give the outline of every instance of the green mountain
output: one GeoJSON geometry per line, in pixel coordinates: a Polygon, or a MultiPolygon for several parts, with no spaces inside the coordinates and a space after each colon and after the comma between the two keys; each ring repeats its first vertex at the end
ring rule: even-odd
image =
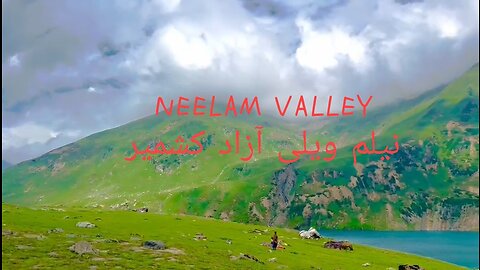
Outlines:
{"type": "Polygon", "coordinates": [[[369,111],[366,118],[354,117],[318,122],[309,121],[294,123],[271,117],[247,117],[227,118],[151,116],[113,129],[98,133],[7,169],[3,172],[2,193],[4,202],[29,206],[56,205],[124,209],[147,207],[152,211],[167,213],[182,213],[235,221],[301,228],[312,226],[328,228],[375,229],[478,230],[479,204],[478,174],[479,128],[479,72],[477,64],[456,80],[416,98],[369,111]],[[148,146],[153,149],[157,142],[163,141],[168,149],[176,146],[175,141],[179,135],[188,138],[202,130],[206,131],[200,140],[204,150],[200,155],[155,155],[145,161],[141,158],[128,162],[124,158],[134,154],[130,141],[135,141],[141,150],[148,146]],[[312,146],[314,139],[319,139],[322,149],[330,139],[338,144],[338,149],[334,161],[315,160],[305,157],[289,165],[278,162],[277,153],[303,148],[302,129],[308,129],[308,144],[312,146]],[[352,149],[361,139],[369,143],[371,130],[375,130],[377,147],[394,146],[393,134],[399,135],[399,151],[383,162],[378,155],[358,155],[357,165],[353,166],[352,149]],[[251,136],[253,145],[256,150],[256,125],[263,125],[262,154],[255,153],[253,159],[246,163],[239,159],[248,155],[246,135],[251,136]],[[235,130],[240,130],[242,146],[238,154],[220,155],[219,150],[226,149],[225,140],[235,141],[235,130]]]}
{"type": "Polygon", "coordinates": [[[12,166],[13,165],[8,162],[4,160],[2,160],[2,170],[6,169],[7,168],[12,166]]]}

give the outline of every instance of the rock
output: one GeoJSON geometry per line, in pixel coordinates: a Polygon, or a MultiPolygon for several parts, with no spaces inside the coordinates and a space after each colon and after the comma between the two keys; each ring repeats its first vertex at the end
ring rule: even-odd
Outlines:
{"type": "Polygon", "coordinates": [[[87,254],[96,254],[97,252],[90,243],[86,242],[80,242],[76,243],[69,248],[69,250],[80,255],[87,254]]]}
{"type": "Polygon", "coordinates": [[[418,265],[410,265],[407,264],[403,265],[399,265],[398,270],[424,270],[424,268],[423,268],[418,265]]]}
{"type": "Polygon", "coordinates": [[[165,253],[169,253],[175,255],[184,255],[185,253],[184,251],[179,249],[173,248],[167,248],[169,249],[159,250],[159,252],[165,253]]]}
{"type": "Polygon", "coordinates": [[[257,234],[259,235],[263,235],[267,233],[268,233],[268,229],[262,230],[256,228],[256,229],[249,231],[249,233],[257,234]]]}
{"type": "Polygon", "coordinates": [[[48,233],[62,233],[65,231],[61,228],[56,228],[52,229],[48,230],[47,234],[48,233]]]}
{"type": "Polygon", "coordinates": [[[135,252],[143,252],[145,249],[141,247],[131,247],[131,250],[135,252]]]}
{"type": "Polygon", "coordinates": [[[15,247],[19,250],[29,250],[33,249],[33,247],[25,245],[18,245],[15,247]]]}
{"type": "Polygon", "coordinates": [[[205,236],[201,233],[197,233],[195,236],[194,240],[207,240],[207,237],[205,236]]]}
{"type": "Polygon", "coordinates": [[[146,207],[142,207],[144,208],[140,208],[136,210],[137,212],[142,213],[147,213],[148,212],[148,208],[146,207]]]}
{"type": "Polygon", "coordinates": [[[265,263],[261,261],[255,257],[251,255],[247,254],[240,253],[239,257],[238,257],[239,259],[250,260],[263,264],[265,263]]]}
{"type": "Polygon", "coordinates": [[[120,243],[120,241],[116,239],[107,239],[103,242],[110,243],[120,243]]]}
{"type": "Polygon", "coordinates": [[[10,230],[2,230],[2,236],[12,236],[16,235],[16,232],[14,232],[10,230]]]}
{"type": "Polygon", "coordinates": [[[150,249],[157,250],[161,250],[166,249],[166,247],[164,243],[160,241],[154,241],[150,240],[143,243],[143,247],[150,249]]]}
{"type": "Polygon", "coordinates": [[[277,261],[277,259],[275,258],[271,258],[267,260],[270,262],[272,262],[272,263],[277,261]]]}
{"type": "Polygon", "coordinates": [[[23,235],[26,238],[40,240],[44,240],[46,237],[42,235],[32,234],[27,233],[23,235]]]}
{"type": "Polygon", "coordinates": [[[76,225],[76,227],[83,228],[95,228],[96,226],[96,225],[87,221],[82,221],[84,222],[78,222],[76,225]]]}
{"type": "Polygon", "coordinates": [[[50,252],[49,254],[48,252],[49,257],[53,257],[54,258],[58,257],[58,253],[54,252],[50,252]]]}
{"type": "Polygon", "coordinates": [[[362,267],[369,267],[371,264],[367,262],[367,263],[362,264],[362,267]]]}

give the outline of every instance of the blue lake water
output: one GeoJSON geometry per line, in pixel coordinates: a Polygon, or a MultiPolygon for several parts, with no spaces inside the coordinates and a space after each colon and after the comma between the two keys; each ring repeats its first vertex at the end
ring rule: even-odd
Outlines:
{"type": "Polygon", "coordinates": [[[479,232],[427,232],[423,231],[395,232],[369,231],[340,231],[330,230],[328,231],[319,231],[323,236],[339,240],[347,240],[351,242],[376,247],[410,253],[441,260],[469,268],[477,268],[479,265],[479,232]]]}

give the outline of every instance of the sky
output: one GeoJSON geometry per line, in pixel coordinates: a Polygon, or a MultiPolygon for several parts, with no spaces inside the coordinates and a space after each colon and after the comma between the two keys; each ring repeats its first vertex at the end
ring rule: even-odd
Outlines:
{"type": "Polygon", "coordinates": [[[96,132],[115,127],[154,113],[157,97],[204,96],[216,95],[222,97],[233,95],[240,98],[258,96],[264,100],[291,95],[344,97],[357,94],[372,95],[377,106],[413,97],[456,78],[479,61],[479,0],[394,1],[384,0],[347,1],[343,0],[309,1],[266,0],[262,1],[198,0],[100,1],[92,0],[2,0],[2,159],[12,164],[27,160],[96,132]]]}

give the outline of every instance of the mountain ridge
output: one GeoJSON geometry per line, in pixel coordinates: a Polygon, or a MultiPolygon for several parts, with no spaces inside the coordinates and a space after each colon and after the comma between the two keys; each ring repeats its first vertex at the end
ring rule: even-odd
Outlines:
{"type": "MultiPolygon", "coordinates": [[[[285,125],[282,119],[266,116],[261,118],[247,117],[216,119],[181,117],[149,116],[115,128],[96,133],[31,160],[23,162],[3,172],[2,195],[4,201],[25,205],[72,205],[124,209],[146,206],[157,212],[192,214],[236,221],[300,228],[312,225],[329,228],[376,229],[478,230],[478,64],[456,80],[434,92],[422,95],[411,101],[370,112],[365,119],[354,117],[328,121],[318,127],[313,124],[285,125]],[[205,151],[199,156],[158,156],[149,161],[137,160],[128,164],[123,158],[133,153],[129,142],[134,139],[142,147],[161,141],[173,142],[178,135],[189,137],[201,130],[208,131],[202,141],[205,151]],[[336,138],[339,147],[336,159],[329,164],[302,159],[288,166],[279,162],[276,155],[278,151],[302,148],[301,128],[310,129],[323,146],[329,139],[336,138]],[[235,155],[218,156],[218,151],[225,148],[224,142],[237,130],[256,139],[255,125],[264,125],[264,138],[263,154],[254,156],[252,163],[244,163],[235,155]],[[368,138],[371,130],[375,130],[379,144],[393,145],[392,134],[398,134],[402,150],[387,163],[376,158],[360,157],[358,166],[352,166],[351,147],[357,140],[368,138]]],[[[238,154],[245,156],[247,151],[243,150],[238,154]]]]}

